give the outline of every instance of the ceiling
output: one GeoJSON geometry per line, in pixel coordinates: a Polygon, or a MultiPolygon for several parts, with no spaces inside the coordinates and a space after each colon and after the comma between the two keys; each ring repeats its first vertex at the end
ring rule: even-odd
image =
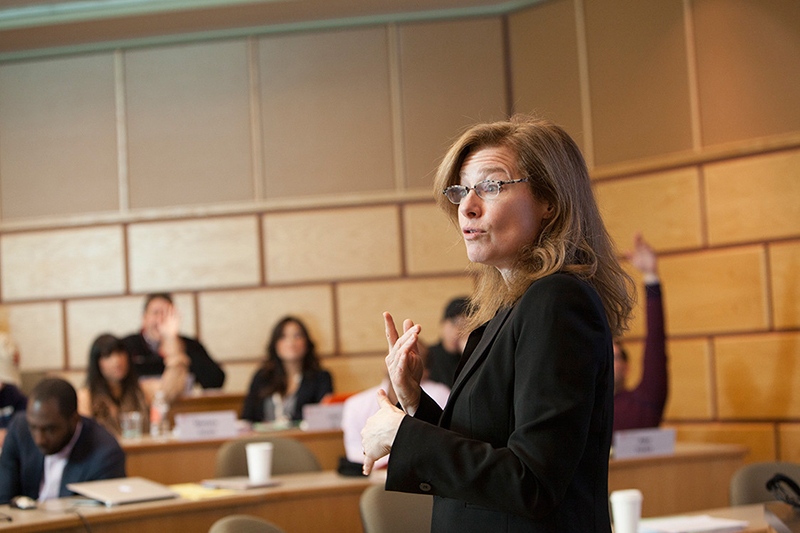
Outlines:
{"type": "Polygon", "coordinates": [[[417,20],[503,14],[529,6],[543,0],[0,0],[0,60],[5,60],[125,46],[146,45],[150,43],[284,31],[291,31],[417,20]]]}

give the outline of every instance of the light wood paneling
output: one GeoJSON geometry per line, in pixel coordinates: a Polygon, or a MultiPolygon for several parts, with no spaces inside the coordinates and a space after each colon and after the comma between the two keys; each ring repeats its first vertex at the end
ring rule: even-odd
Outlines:
{"type": "Polygon", "coordinates": [[[358,392],[378,385],[387,373],[384,359],[385,352],[371,356],[349,357],[345,356],[329,357],[322,361],[323,367],[331,372],[333,378],[335,393],[358,392]]]}
{"type": "Polygon", "coordinates": [[[800,334],[796,333],[772,334],[716,338],[714,343],[716,364],[719,413],[720,418],[759,419],[770,418],[783,419],[800,417],[800,334]]]}
{"type": "Polygon", "coordinates": [[[337,286],[337,303],[342,353],[383,352],[387,350],[382,313],[386,311],[392,314],[397,327],[401,330],[403,320],[409,318],[422,326],[421,339],[428,344],[435,344],[439,337],[439,326],[444,308],[451,298],[471,293],[473,285],[469,277],[463,276],[440,278],[389,280],[385,281],[344,283],[337,286]]]}
{"type": "Polygon", "coordinates": [[[570,0],[559,0],[543,3],[509,15],[510,60],[513,86],[513,108],[515,112],[536,114],[550,119],[563,127],[574,138],[581,148],[585,150],[579,72],[579,59],[574,2],[570,0]]]}
{"type": "Polygon", "coordinates": [[[592,122],[596,164],[601,165],[692,149],[692,140],[686,41],[682,0],[665,0],[658,2],[641,2],[634,0],[594,0],[583,4],[585,9],[591,98],[592,122]]]}
{"type": "Polygon", "coordinates": [[[339,31],[282,35],[260,38],[259,55],[263,128],[265,193],[267,198],[305,196],[394,189],[393,153],[387,37],[385,26],[339,31]]]}
{"type": "Polygon", "coordinates": [[[766,2],[756,2],[745,0],[694,0],[692,4],[694,24],[703,144],[710,145],[800,130],[800,108],[794,104],[800,80],[800,12],[796,0],[773,0],[766,2]]]}
{"type": "Polygon", "coordinates": [[[800,242],[795,241],[788,243],[773,244],[769,246],[769,257],[770,263],[773,317],[775,327],[779,328],[800,327],[800,280],[800,242]]]}
{"type": "Polygon", "coordinates": [[[119,294],[125,291],[125,274],[122,227],[117,226],[98,226],[100,227],[8,234],[0,236],[0,267],[2,271],[2,294],[5,301],[52,298],[89,295],[119,294]]]}
{"type": "Polygon", "coordinates": [[[260,282],[260,271],[257,220],[255,216],[241,217],[225,217],[166,222],[136,224],[128,226],[128,236],[130,275],[130,287],[133,292],[148,292],[194,288],[229,287],[256,285],[260,282]]]}
{"type": "Polygon", "coordinates": [[[296,316],[304,322],[319,354],[333,353],[334,347],[333,290],[327,285],[301,287],[262,289],[201,293],[199,297],[200,323],[205,345],[218,360],[254,358],[260,360],[265,356],[267,343],[275,324],[286,315],[296,316]]]}
{"type": "Polygon", "coordinates": [[[20,371],[31,371],[63,368],[65,364],[64,355],[62,306],[56,302],[19,304],[7,306],[10,330],[12,332],[20,353],[20,371]]]}
{"type": "Polygon", "coordinates": [[[677,440],[681,442],[699,442],[739,444],[749,447],[750,452],[745,458],[746,463],[776,460],[777,456],[774,425],[769,423],[722,423],[680,424],[671,423],[664,426],[677,428],[677,440]]]}
{"type": "Polygon", "coordinates": [[[125,67],[130,203],[133,208],[219,203],[254,199],[250,152],[250,125],[248,67],[246,42],[242,40],[125,51],[125,67]]]}
{"type": "Polygon", "coordinates": [[[255,374],[261,365],[261,361],[254,362],[234,363],[223,363],[222,366],[225,372],[225,381],[223,386],[223,390],[228,393],[247,393],[252,380],[255,374]]]}
{"type": "Polygon", "coordinates": [[[759,245],[739,248],[705,251],[684,255],[663,257],[659,264],[660,274],[666,288],[665,293],[666,313],[671,334],[689,334],[764,330],[768,327],[765,283],[766,279],[764,251],[759,245]]]}
{"type": "Polygon", "coordinates": [[[779,424],[778,428],[779,432],[779,459],[782,461],[800,463],[800,424],[796,423],[788,423],[786,424],[779,424]]]}
{"type": "Polygon", "coordinates": [[[797,208],[797,200],[800,196],[800,150],[796,150],[710,164],[705,166],[709,240],[713,244],[722,244],[794,236],[800,233],[800,212],[797,208]]]}
{"type": "MultiPolygon", "coordinates": [[[[110,298],[68,301],[66,305],[66,315],[69,364],[70,369],[83,369],[87,367],[91,345],[98,336],[105,333],[110,333],[121,338],[139,331],[143,312],[143,299],[137,296],[131,297],[110,298]]],[[[194,301],[193,296],[186,294],[173,295],[173,300],[181,316],[180,334],[194,338],[196,331],[195,324],[194,301]]]]}
{"type": "Polygon", "coordinates": [[[401,269],[399,216],[396,206],[332,210],[322,210],[298,213],[269,214],[264,217],[263,228],[268,281],[272,283],[354,278],[376,276],[398,276],[401,269]]]}
{"type": "Polygon", "coordinates": [[[620,250],[631,249],[634,235],[640,230],[648,242],[658,251],[693,248],[702,244],[700,190],[697,166],[682,169],[642,176],[632,179],[596,183],[594,187],[597,200],[607,228],[620,250]]]}
{"type": "Polygon", "coordinates": [[[693,419],[711,419],[713,415],[712,406],[711,373],[709,346],[709,341],[705,339],[670,340],[667,347],[669,386],[669,393],[664,415],[666,419],[675,421],[693,419]]]}
{"type": "Polygon", "coordinates": [[[451,223],[443,212],[438,209],[435,204],[413,204],[403,207],[403,218],[405,242],[405,255],[406,269],[409,274],[422,274],[463,272],[469,264],[464,243],[458,228],[451,223]]]}
{"type": "Polygon", "coordinates": [[[66,215],[114,210],[118,209],[117,150],[113,54],[101,54],[17,63],[3,64],[0,69],[0,186],[2,193],[0,204],[3,219],[66,215]]]}
{"type": "Polygon", "coordinates": [[[468,126],[474,123],[498,120],[505,117],[505,75],[502,27],[500,18],[491,18],[402,25],[399,29],[400,57],[400,80],[402,103],[403,144],[405,163],[406,182],[409,187],[430,188],[437,167],[453,140],[468,126]]]}

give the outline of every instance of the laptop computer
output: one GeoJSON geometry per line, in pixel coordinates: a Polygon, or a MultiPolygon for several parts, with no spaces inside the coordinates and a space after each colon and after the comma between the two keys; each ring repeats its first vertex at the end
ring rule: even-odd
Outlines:
{"type": "Polygon", "coordinates": [[[66,485],[68,489],[78,494],[98,501],[108,506],[157,500],[175,498],[178,494],[162,484],[139,477],[127,477],[114,479],[72,483],[66,485]]]}

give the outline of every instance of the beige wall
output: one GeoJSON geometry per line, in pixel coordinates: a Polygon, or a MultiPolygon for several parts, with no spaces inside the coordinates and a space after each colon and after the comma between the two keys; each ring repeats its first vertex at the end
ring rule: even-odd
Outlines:
{"type": "MultiPolygon", "coordinates": [[[[228,389],[243,390],[261,354],[271,325],[286,312],[306,319],[340,391],[366,387],[380,376],[383,340],[380,313],[384,309],[422,322],[425,341],[436,341],[439,314],[448,297],[468,292],[470,283],[458,234],[434,207],[430,190],[432,174],[449,141],[471,122],[499,118],[512,111],[536,112],[562,123],[585,150],[608,229],[623,250],[640,229],[661,254],[671,375],[667,418],[682,438],[745,443],[753,449],[749,459],[795,459],[800,422],[800,301],[797,297],[800,256],[800,112],[794,102],[800,71],[800,18],[794,0],[665,0],[657,3],[614,0],[555,0],[500,17],[390,24],[136,49],[0,64],[0,298],[21,349],[23,370],[63,370],[80,376],[92,337],[106,330],[121,334],[137,329],[142,295],[151,290],[176,290],[186,333],[198,335],[229,372],[228,389]]],[[[644,328],[638,315],[628,336],[634,364],[631,386],[638,378],[644,328]]]]}

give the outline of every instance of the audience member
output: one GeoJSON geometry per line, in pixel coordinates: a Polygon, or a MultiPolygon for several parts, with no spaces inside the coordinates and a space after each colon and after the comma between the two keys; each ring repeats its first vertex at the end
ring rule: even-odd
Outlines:
{"type": "Polygon", "coordinates": [[[615,376],[614,417],[614,430],[621,430],[657,427],[661,422],[668,392],[668,376],[665,331],[661,288],[657,267],[657,257],[654,251],[641,235],[635,235],[633,250],[624,254],[632,265],[642,273],[645,286],[647,324],[642,377],[638,386],[632,390],[625,389],[625,384],[629,368],[627,353],[619,340],[614,342],[614,372],[615,376]]]}
{"type": "MultiPolygon", "coordinates": [[[[117,437],[122,435],[121,419],[122,413],[135,412],[140,413],[143,431],[147,433],[149,424],[148,400],[139,384],[137,376],[130,363],[130,357],[119,339],[109,334],[103,334],[94,341],[90,351],[86,385],[77,391],[79,415],[93,418],[117,437]]],[[[173,370],[168,366],[164,374],[173,370]]]]}
{"type": "Polygon", "coordinates": [[[18,388],[20,381],[18,369],[18,352],[15,344],[8,333],[0,331],[0,448],[2,448],[7,428],[15,412],[26,410],[27,398],[18,388]]]}
{"type": "Polygon", "coordinates": [[[428,362],[431,380],[444,384],[448,387],[452,387],[455,375],[469,332],[464,330],[464,320],[468,312],[469,301],[467,297],[459,297],[450,301],[445,309],[444,315],[440,326],[441,334],[440,342],[429,349],[428,362]]]}
{"type": "Polygon", "coordinates": [[[125,454],[114,437],[94,420],[79,416],[77,410],[77,398],[75,390],[68,382],[61,379],[45,379],[38,383],[31,393],[26,412],[17,414],[11,422],[0,459],[0,504],[8,503],[13,496],[24,495],[41,501],[73,494],[66,488],[67,483],[125,477],[125,454]]]}
{"type": "MultiPolygon", "coordinates": [[[[358,393],[346,399],[344,403],[341,427],[342,426],[346,457],[349,462],[363,464],[363,452],[361,432],[365,425],[368,418],[377,413],[380,407],[377,400],[377,391],[383,389],[386,393],[391,403],[397,404],[397,397],[387,374],[379,385],[358,393]]],[[[429,379],[427,363],[431,361],[429,349],[425,355],[424,346],[420,343],[420,354],[426,365],[420,385],[427,395],[432,398],[443,409],[450,393],[450,387],[429,379]]],[[[373,468],[385,468],[388,462],[388,455],[376,461],[373,468]]]]}
{"type": "Polygon", "coordinates": [[[254,422],[289,421],[298,421],[302,419],[302,409],[304,405],[318,403],[327,395],[333,393],[332,376],[321,367],[315,351],[315,346],[308,333],[307,329],[301,320],[295,317],[287,316],[280,320],[274,328],[267,346],[266,357],[262,366],[253,377],[243,408],[242,418],[254,422]]]}
{"type": "Polygon", "coordinates": [[[190,373],[203,388],[221,388],[224,382],[225,372],[212,359],[199,341],[178,335],[181,319],[170,294],[165,293],[149,294],[145,303],[141,331],[123,339],[122,343],[130,355],[134,369],[139,377],[161,377],[162,382],[160,387],[164,392],[167,401],[171,402],[187,390],[190,373]],[[172,372],[163,374],[168,367],[172,372]]]}
{"type": "Polygon", "coordinates": [[[380,408],[363,429],[364,473],[369,474],[375,460],[390,453],[385,489],[434,495],[431,531],[461,533],[494,531],[540,533],[609,533],[608,470],[613,414],[613,335],[624,331],[632,306],[629,277],[621,268],[595,202],[588,172],[579,148],[564,130],[545,120],[515,116],[506,121],[477,125],[466,131],[446,154],[435,179],[441,205],[461,229],[469,258],[478,272],[467,326],[471,331],[447,405],[443,411],[420,387],[422,367],[417,345],[421,326],[406,318],[399,334],[390,313],[383,314],[389,350],[385,363],[402,411],[379,392],[380,408]]]}

